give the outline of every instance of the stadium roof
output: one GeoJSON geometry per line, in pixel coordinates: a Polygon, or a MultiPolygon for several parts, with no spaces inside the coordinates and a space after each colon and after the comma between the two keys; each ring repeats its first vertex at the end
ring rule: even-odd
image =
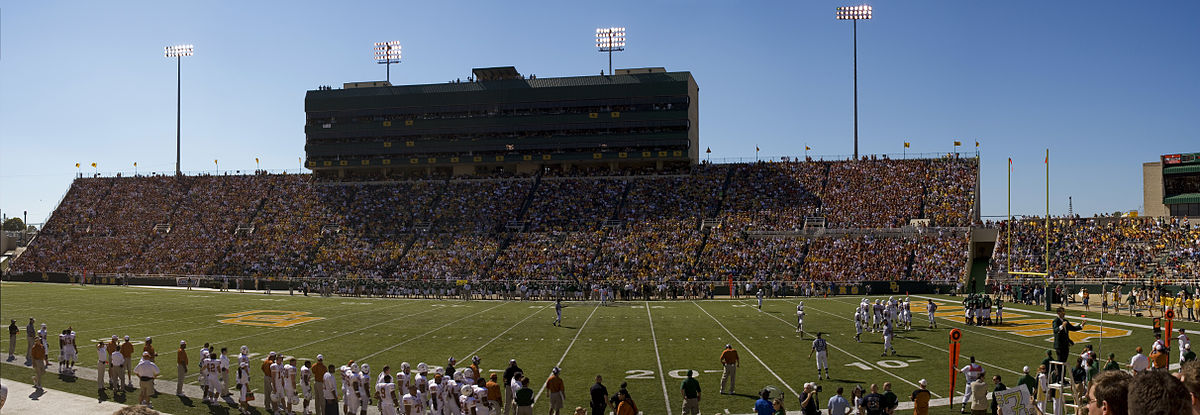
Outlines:
{"type": "Polygon", "coordinates": [[[1172,166],[1163,169],[1163,174],[1173,174],[1192,173],[1196,173],[1200,172],[1200,164],[1196,164],[1194,165],[1172,166]]]}
{"type": "Polygon", "coordinates": [[[613,85],[670,82],[686,82],[691,76],[690,72],[662,72],[660,73],[645,73],[621,75],[561,77],[555,78],[514,79],[468,82],[452,82],[433,84],[424,84],[383,87],[322,90],[310,90],[308,94],[318,94],[323,97],[338,98],[390,95],[398,95],[499,90],[613,85]]]}
{"type": "Polygon", "coordinates": [[[1190,203],[1200,203],[1200,193],[1184,193],[1186,194],[1181,194],[1164,198],[1163,203],[1168,205],[1190,203]]]}

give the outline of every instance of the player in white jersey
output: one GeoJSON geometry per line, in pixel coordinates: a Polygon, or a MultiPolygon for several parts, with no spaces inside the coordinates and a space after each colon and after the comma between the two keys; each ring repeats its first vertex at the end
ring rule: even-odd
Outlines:
{"type": "Polygon", "coordinates": [[[396,384],[392,382],[392,377],[385,372],[379,382],[375,387],[376,392],[380,395],[380,411],[381,415],[396,415],[397,405],[396,391],[395,390],[396,384]]]}
{"type": "Polygon", "coordinates": [[[411,367],[408,362],[401,362],[400,371],[396,375],[393,382],[396,384],[397,394],[401,395],[407,391],[409,387],[413,385],[416,382],[422,382],[425,380],[417,380],[412,376],[411,367]]]}
{"type": "Polygon", "coordinates": [[[308,405],[313,396],[313,388],[312,390],[313,377],[311,369],[311,361],[306,360],[301,368],[299,369],[300,377],[299,381],[301,390],[304,396],[302,404],[302,408],[303,414],[308,415],[308,405]]]}
{"type": "Polygon", "coordinates": [[[411,387],[410,390],[399,398],[399,402],[404,415],[418,415],[416,414],[425,415],[424,404],[415,387],[411,387]]]}
{"type": "Polygon", "coordinates": [[[877,299],[872,308],[873,314],[872,331],[875,332],[879,330],[882,324],[884,307],[881,300],[877,299]]]}
{"type": "Polygon", "coordinates": [[[822,332],[817,332],[810,351],[810,358],[815,352],[818,376],[818,380],[821,379],[821,370],[824,369],[824,375],[827,380],[829,377],[829,371],[827,359],[827,344],[826,340],[822,338],[822,332]]]}
{"type": "Polygon", "coordinates": [[[890,320],[884,320],[883,323],[884,326],[883,331],[884,348],[883,352],[880,356],[886,356],[890,349],[892,355],[898,354],[897,353],[893,346],[894,333],[893,324],[890,320]]]}
{"type": "Polygon", "coordinates": [[[854,317],[854,321],[856,333],[855,338],[856,342],[861,342],[861,334],[863,334],[865,317],[861,309],[855,313],[854,317]]]}
{"type": "Polygon", "coordinates": [[[443,383],[441,386],[441,398],[440,402],[443,415],[459,415],[459,407],[457,397],[459,393],[459,384],[456,379],[462,375],[458,372],[452,374],[446,374],[443,379],[443,383]]]}
{"type": "Polygon", "coordinates": [[[343,371],[342,370],[344,397],[343,407],[345,414],[349,415],[358,413],[360,408],[361,401],[360,390],[357,384],[359,380],[358,373],[358,364],[352,364],[343,371]]]}
{"type": "Polygon", "coordinates": [[[250,387],[250,370],[248,362],[246,363],[239,363],[238,370],[236,377],[236,381],[238,390],[238,399],[240,412],[243,414],[249,414],[250,405],[247,401],[250,387]]]}
{"type": "Polygon", "coordinates": [[[240,353],[238,357],[238,365],[240,366],[242,363],[249,364],[250,360],[248,353],[248,347],[244,345],[240,347],[240,353]]]}
{"type": "Polygon", "coordinates": [[[73,367],[76,359],[77,353],[75,345],[75,332],[69,327],[60,336],[60,350],[61,350],[59,362],[60,362],[59,373],[74,373],[73,367]]]}
{"type": "Polygon", "coordinates": [[[370,368],[368,364],[364,363],[361,367],[361,371],[358,375],[357,381],[360,395],[360,415],[366,415],[367,411],[371,404],[371,399],[372,395],[370,377],[370,368]]]}
{"type": "Polygon", "coordinates": [[[472,386],[473,393],[475,400],[475,415],[490,415],[491,413],[488,406],[486,405],[487,399],[487,389],[476,384],[472,386]]]}
{"type": "Polygon", "coordinates": [[[971,402],[972,393],[970,384],[980,377],[984,370],[981,365],[977,364],[974,356],[970,356],[970,361],[967,365],[960,369],[960,372],[964,374],[966,382],[965,392],[963,396],[962,411],[966,411],[967,402],[971,402]]]}
{"type": "Polygon", "coordinates": [[[208,378],[208,390],[210,394],[210,402],[217,402],[220,400],[221,392],[222,391],[219,377],[220,365],[220,361],[215,352],[210,352],[209,358],[207,361],[207,365],[206,370],[208,378]]]}
{"type": "Polygon", "coordinates": [[[797,305],[797,324],[796,331],[802,333],[803,338],[803,329],[805,313],[804,308],[804,304],[802,300],[797,305]]]}
{"type": "Polygon", "coordinates": [[[474,415],[474,411],[476,404],[476,400],[474,396],[473,386],[464,384],[461,387],[459,396],[457,397],[459,406],[460,415],[474,415]]]}
{"type": "Polygon", "coordinates": [[[762,308],[763,299],[764,295],[764,291],[761,289],[759,289],[756,294],[757,299],[758,309],[761,310],[762,308]]]}
{"type": "Polygon", "coordinates": [[[208,375],[208,371],[210,360],[208,353],[202,350],[200,355],[201,357],[199,364],[199,373],[198,382],[202,388],[202,403],[208,403],[211,395],[209,388],[210,385],[208,375]]]}
{"type": "MultiPolygon", "coordinates": [[[[440,394],[442,381],[443,377],[440,373],[436,373],[427,385],[428,394],[427,395],[428,406],[432,411],[432,413],[440,413],[442,406],[440,403],[440,394]]],[[[439,367],[438,370],[442,370],[439,367]]]]}
{"type": "MultiPolygon", "coordinates": [[[[428,370],[428,366],[423,362],[417,364],[417,374],[410,377],[403,392],[407,393],[407,391],[415,387],[415,388],[418,393],[413,393],[414,397],[418,397],[422,399],[420,403],[425,407],[429,407],[427,401],[429,380],[427,376],[428,370]]],[[[398,395],[403,395],[399,391],[401,390],[398,388],[398,395]]]]}
{"type": "Polygon", "coordinates": [[[284,405],[288,414],[293,413],[293,407],[298,401],[295,384],[296,384],[296,369],[295,367],[296,359],[291,357],[283,367],[281,372],[283,389],[284,405]]]}
{"type": "Polygon", "coordinates": [[[286,400],[283,386],[283,365],[279,363],[283,360],[281,356],[277,361],[273,362],[269,367],[272,387],[272,394],[268,398],[274,403],[273,407],[277,410],[284,408],[285,402],[286,400]]]}
{"type": "Polygon", "coordinates": [[[219,366],[218,366],[220,385],[220,392],[221,396],[230,396],[229,387],[229,377],[230,361],[227,355],[227,349],[223,347],[220,350],[220,355],[218,359],[219,366]]]}
{"type": "Polygon", "coordinates": [[[927,307],[928,316],[929,320],[929,328],[937,328],[936,320],[935,317],[935,313],[938,307],[937,303],[933,302],[933,300],[928,300],[927,307]]]}

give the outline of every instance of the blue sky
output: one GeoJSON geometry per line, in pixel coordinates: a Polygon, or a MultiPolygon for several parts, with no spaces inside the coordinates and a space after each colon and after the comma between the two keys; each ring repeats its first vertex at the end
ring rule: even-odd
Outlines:
{"type": "MultiPolygon", "coordinates": [[[[834,7],[858,3],[827,1],[647,1],[635,2],[362,1],[358,2],[0,2],[0,210],[11,216],[28,209],[31,223],[43,222],[67,189],[78,164],[98,163],[101,172],[132,171],[171,171],[174,165],[175,62],[161,55],[166,44],[194,43],[196,55],[183,61],[183,170],[235,169],[252,170],[257,156],[265,169],[298,169],[303,150],[303,93],[318,86],[384,78],[384,68],[372,62],[372,42],[397,39],[403,43],[404,62],[391,68],[393,83],[436,83],[469,76],[471,67],[509,65],[541,77],[597,74],[608,66],[606,56],[594,50],[595,27],[627,26],[628,48],[614,56],[615,67],[659,66],[693,73],[700,87],[700,141],[715,158],[753,157],[756,144],[764,157],[802,154],[805,143],[817,154],[838,155],[852,152],[851,23],[834,19],[834,7]]],[[[900,153],[903,141],[912,141],[911,152],[947,152],[954,140],[982,143],[983,215],[1005,215],[1005,163],[1015,159],[1013,213],[1037,214],[1045,209],[1043,151],[1051,149],[1051,214],[1066,214],[1068,195],[1080,214],[1136,209],[1141,205],[1141,164],[1168,153],[1200,151],[1196,121],[1200,116],[1200,26],[1188,19],[1199,14],[1200,2],[874,1],[874,19],[859,24],[860,153],[900,153]]]]}

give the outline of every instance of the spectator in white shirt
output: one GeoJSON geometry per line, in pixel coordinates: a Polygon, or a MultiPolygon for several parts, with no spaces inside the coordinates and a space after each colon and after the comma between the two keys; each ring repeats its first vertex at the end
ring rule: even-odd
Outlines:
{"type": "Polygon", "coordinates": [[[153,389],[154,380],[160,373],[159,369],[154,362],[150,360],[150,354],[147,352],[143,352],[141,360],[133,370],[135,374],[139,377],[139,403],[146,405],[153,408],[150,400],[153,389]]]}
{"type": "Polygon", "coordinates": [[[1140,346],[1136,348],[1136,354],[1132,358],[1128,367],[1136,374],[1146,371],[1150,364],[1148,357],[1143,354],[1143,350],[1140,346]]]}

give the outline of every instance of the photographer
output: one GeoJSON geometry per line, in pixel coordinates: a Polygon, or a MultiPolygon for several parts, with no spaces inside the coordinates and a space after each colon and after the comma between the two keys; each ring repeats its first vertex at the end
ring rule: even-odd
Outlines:
{"type": "Polygon", "coordinates": [[[821,387],[810,382],[805,384],[803,390],[800,395],[800,408],[803,415],[820,415],[818,394],[822,389],[821,387]]]}

